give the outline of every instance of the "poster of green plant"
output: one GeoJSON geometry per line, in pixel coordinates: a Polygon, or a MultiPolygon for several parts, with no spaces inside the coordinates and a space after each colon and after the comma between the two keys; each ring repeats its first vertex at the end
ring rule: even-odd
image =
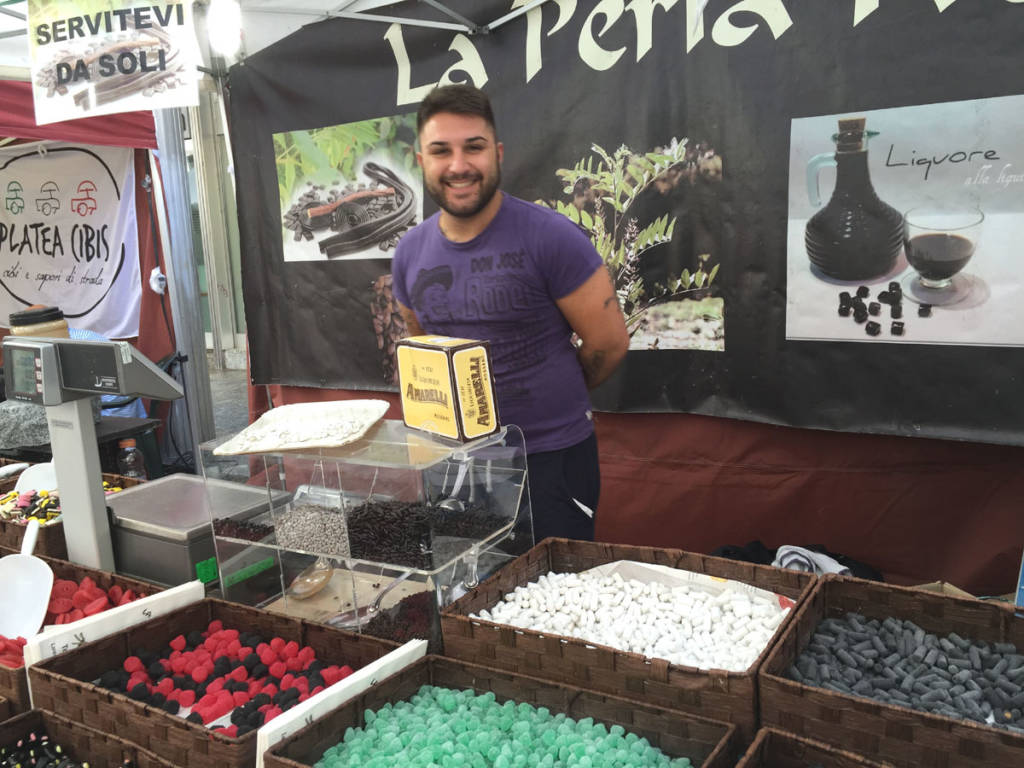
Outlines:
{"type": "Polygon", "coordinates": [[[725,351],[724,299],[716,289],[721,249],[721,209],[718,190],[722,179],[722,158],[709,143],[672,138],[667,145],[640,153],[624,145],[610,153],[597,144],[572,167],[556,170],[564,199],[536,201],[557,210],[584,228],[607,266],[625,316],[632,349],[694,349],[725,351]]]}
{"type": "Polygon", "coordinates": [[[415,114],[404,114],[309,130],[273,134],[279,188],[284,261],[387,258],[403,233],[422,219],[422,177],[415,158],[415,114]]]}

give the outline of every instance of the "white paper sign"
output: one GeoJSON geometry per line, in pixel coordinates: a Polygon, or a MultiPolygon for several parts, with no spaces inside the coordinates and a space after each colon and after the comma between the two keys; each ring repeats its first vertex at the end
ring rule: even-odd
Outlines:
{"type": "Polygon", "coordinates": [[[256,768],[263,768],[265,752],[272,747],[314,721],[341,706],[384,679],[411,665],[426,654],[426,640],[411,640],[396,650],[356,671],[351,675],[275,718],[257,731],[257,755],[256,768]]]}
{"type": "Polygon", "coordinates": [[[36,121],[39,125],[78,118],[122,112],[197,105],[198,101],[198,76],[197,65],[201,63],[190,2],[171,2],[151,4],[137,0],[27,0],[28,31],[36,121]]]}
{"type": "Polygon", "coordinates": [[[43,632],[29,639],[24,647],[25,667],[76,648],[87,643],[95,641],[202,600],[205,596],[205,587],[200,581],[193,581],[105,611],[69,624],[49,627],[43,632]]]}

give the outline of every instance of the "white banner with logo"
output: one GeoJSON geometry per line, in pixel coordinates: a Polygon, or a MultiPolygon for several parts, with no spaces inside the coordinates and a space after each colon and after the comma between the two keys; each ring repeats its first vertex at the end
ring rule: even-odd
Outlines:
{"type": "Polygon", "coordinates": [[[37,303],[62,308],[70,326],[92,330],[112,339],[138,336],[141,288],[134,192],[133,149],[47,143],[0,150],[0,287],[0,325],[7,327],[9,314],[37,303]]]}
{"type": "Polygon", "coordinates": [[[27,0],[30,55],[36,120],[38,125],[84,117],[129,111],[197,105],[198,101],[198,66],[201,60],[194,27],[191,2],[172,2],[154,6],[134,0],[27,0]]]}

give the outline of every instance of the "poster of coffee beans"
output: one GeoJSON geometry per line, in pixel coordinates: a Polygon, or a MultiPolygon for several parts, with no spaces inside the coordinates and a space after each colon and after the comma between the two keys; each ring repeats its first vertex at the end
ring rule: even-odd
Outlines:
{"type": "Polygon", "coordinates": [[[585,229],[611,274],[631,339],[625,364],[591,396],[600,411],[679,411],[814,428],[1024,444],[1022,282],[1014,247],[1024,239],[1024,146],[1017,135],[1024,116],[1023,3],[1010,0],[676,0],[639,2],[548,0],[480,34],[487,25],[525,4],[511,0],[452,0],[448,6],[480,29],[422,26],[438,12],[424,3],[394,3],[382,20],[330,19],[309,25],[231,69],[229,83],[244,265],[244,285],[253,381],[366,390],[393,388],[388,341],[404,332],[385,278],[391,242],[437,211],[410,159],[415,151],[415,109],[436,84],[471,82],[491,96],[503,149],[502,190],[558,211],[585,229]],[[379,207],[395,232],[374,231],[373,260],[360,248],[379,207]],[[325,142],[332,131],[347,131],[344,141],[325,142]],[[328,146],[351,147],[346,160],[328,146]]]}

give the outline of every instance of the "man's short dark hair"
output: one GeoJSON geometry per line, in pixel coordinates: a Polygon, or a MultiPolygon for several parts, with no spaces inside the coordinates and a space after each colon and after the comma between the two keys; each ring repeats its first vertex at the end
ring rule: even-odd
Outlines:
{"type": "Polygon", "coordinates": [[[447,113],[482,117],[496,134],[496,130],[493,112],[489,99],[485,93],[474,86],[463,84],[456,84],[434,88],[422,101],[417,112],[417,134],[421,131],[425,123],[436,114],[447,113]]]}

